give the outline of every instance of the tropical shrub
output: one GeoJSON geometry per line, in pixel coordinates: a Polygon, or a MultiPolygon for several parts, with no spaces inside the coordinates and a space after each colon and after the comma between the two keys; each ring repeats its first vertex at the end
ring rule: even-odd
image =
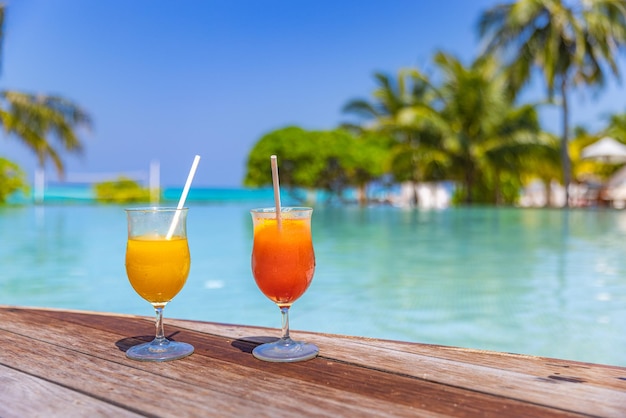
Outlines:
{"type": "Polygon", "coordinates": [[[20,191],[26,195],[29,191],[28,182],[24,171],[15,163],[4,158],[0,158],[0,204],[4,204],[12,194],[20,191]]]}
{"type": "Polygon", "coordinates": [[[121,177],[116,180],[102,182],[94,185],[95,198],[98,202],[107,203],[129,203],[150,202],[150,189],[143,187],[136,181],[125,177],[121,177]]]}

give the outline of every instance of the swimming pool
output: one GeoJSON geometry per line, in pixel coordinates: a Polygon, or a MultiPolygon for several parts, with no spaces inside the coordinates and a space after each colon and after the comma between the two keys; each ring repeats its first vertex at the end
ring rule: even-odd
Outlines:
{"type": "MultiPolygon", "coordinates": [[[[569,210],[494,208],[452,208],[435,211],[414,211],[382,206],[362,209],[357,207],[317,207],[313,214],[313,236],[318,264],[312,286],[294,305],[290,316],[292,329],[365,336],[539,355],[626,366],[626,212],[611,210],[569,210]]],[[[150,315],[153,309],[134,292],[126,278],[124,267],[126,221],[123,207],[89,204],[0,207],[0,265],[0,304],[54,307],[150,315]]],[[[165,310],[166,326],[168,317],[275,327],[280,327],[279,310],[256,289],[249,265],[252,232],[249,209],[264,202],[232,202],[220,203],[190,203],[188,226],[192,265],[187,285],[165,310]]]]}

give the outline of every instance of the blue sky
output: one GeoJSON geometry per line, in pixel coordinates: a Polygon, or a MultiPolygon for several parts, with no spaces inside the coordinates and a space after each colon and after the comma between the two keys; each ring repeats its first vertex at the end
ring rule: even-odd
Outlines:
{"type": "MultiPolygon", "coordinates": [[[[191,0],[173,1],[151,0],[7,0],[7,17],[0,88],[66,96],[87,110],[94,120],[94,131],[84,134],[85,154],[66,157],[67,173],[118,173],[147,171],[151,160],[160,161],[162,186],[183,185],[195,153],[203,156],[193,185],[215,187],[240,187],[249,150],[266,132],[293,124],[309,129],[332,129],[349,117],[340,110],[351,99],[369,96],[374,87],[373,74],[377,71],[393,73],[406,66],[427,67],[435,50],[442,49],[469,61],[479,51],[475,24],[481,11],[499,2],[491,0],[230,0],[191,0]]],[[[598,129],[606,113],[626,111],[624,86],[613,83],[597,98],[581,93],[574,94],[572,122],[598,129]]],[[[19,163],[32,176],[36,160],[13,138],[0,138],[0,154],[19,163]]],[[[546,129],[558,129],[558,111],[548,110],[542,113],[546,129]]],[[[48,180],[57,179],[51,169],[48,180]]]]}

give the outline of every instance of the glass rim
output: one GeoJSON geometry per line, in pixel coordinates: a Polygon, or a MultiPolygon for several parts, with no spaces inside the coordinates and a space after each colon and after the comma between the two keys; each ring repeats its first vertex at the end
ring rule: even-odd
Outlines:
{"type": "Polygon", "coordinates": [[[165,207],[154,206],[150,207],[143,207],[129,208],[125,208],[124,211],[129,212],[169,212],[184,211],[188,211],[189,208],[185,207],[181,208],[173,207],[165,207]]]}
{"type": "MultiPolygon", "coordinates": [[[[297,212],[302,212],[313,211],[313,207],[297,206],[285,206],[280,208],[281,213],[286,212],[284,213],[292,212],[290,213],[297,212]]],[[[266,207],[262,208],[255,208],[250,210],[251,213],[276,213],[276,207],[266,207]]]]}

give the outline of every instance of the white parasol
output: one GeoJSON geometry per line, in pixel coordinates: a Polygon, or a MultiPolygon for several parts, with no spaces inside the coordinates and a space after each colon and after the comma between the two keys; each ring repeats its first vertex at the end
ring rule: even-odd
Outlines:
{"type": "Polygon", "coordinates": [[[591,159],[607,163],[621,163],[626,162],[626,145],[610,137],[603,137],[603,138],[588,146],[582,149],[581,155],[583,159],[591,159]]]}

